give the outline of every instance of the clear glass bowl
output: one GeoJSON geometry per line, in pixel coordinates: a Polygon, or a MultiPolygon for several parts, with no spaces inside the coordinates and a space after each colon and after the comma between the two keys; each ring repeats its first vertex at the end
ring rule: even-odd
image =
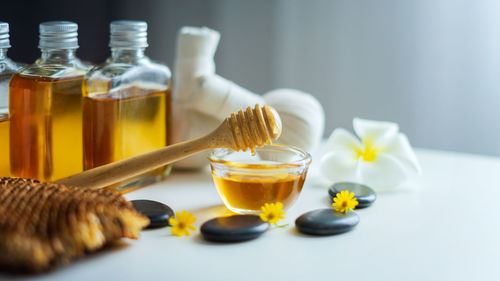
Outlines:
{"type": "Polygon", "coordinates": [[[295,147],[278,144],[271,144],[256,149],[254,155],[250,151],[238,152],[228,149],[215,149],[209,155],[214,182],[220,196],[227,208],[234,212],[244,214],[254,214],[259,213],[262,206],[266,203],[282,202],[286,211],[296,201],[302,189],[311,159],[310,154],[295,147]]]}

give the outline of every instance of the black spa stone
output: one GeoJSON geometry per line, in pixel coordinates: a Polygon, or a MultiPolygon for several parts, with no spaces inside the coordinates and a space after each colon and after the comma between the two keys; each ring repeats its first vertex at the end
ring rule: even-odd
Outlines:
{"type": "Polygon", "coordinates": [[[365,185],[351,182],[339,182],[334,184],[329,188],[328,193],[332,199],[339,193],[344,190],[348,190],[350,192],[354,192],[355,196],[358,200],[358,204],[355,208],[365,208],[371,205],[376,199],[376,194],[374,190],[369,187],[365,185]]]}
{"type": "Polygon", "coordinates": [[[313,235],[331,235],[343,233],[353,229],[359,222],[359,216],[355,212],[351,211],[347,213],[342,213],[334,211],[332,208],[327,208],[310,211],[297,218],[295,222],[296,228],[303,233],[313,235]]]}
{"type": "Polygon", "coordinates": [[[136,210],[140,213],[146,216],[150,219],[150,224],[145,228],[156,228],[163,227],[168,225],[168,221],[170,217],[174,216],[174,211],[168,206],[160,202],[149,200],[132,200],[131,202],[136,210]]]}
{"type": "Polygon", "coordinates": [[[232,216],[215,218],[206,222],[202,225],[200,230],[205,240],[219,242],[239,242],[254,239],[260,236],[269,228],[269,223],[262,221],[257,215],[236,215],[232,216]]]}

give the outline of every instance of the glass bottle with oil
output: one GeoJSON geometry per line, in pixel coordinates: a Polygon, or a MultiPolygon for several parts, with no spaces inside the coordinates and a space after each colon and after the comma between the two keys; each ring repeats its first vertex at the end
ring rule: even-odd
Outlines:
{"type": "Polygon", "coordinates": [[[0,177],[6,177],[10,175],[9,145],[9,131],[8,86],[10,80],[12,76],[22,65],[14,62],[7,57],[7,52],[10,47],[9,24],[4,22],[0,22],[0,177]]]}
{"type": "Polygon", "coordinates": [[[49,182],[83,171],[82,148],[82,83],[84,74],[89,70],[90,66],[79,60],[75,54],[78,47],[77,32],[78,27],[76,23],[64,21],[42,22],[39,27],[40,35],[39,47],[41,51],[41,57],[33,64],[22,69],[13,76],[10,82],[9,89],[11,175],[17,177],[32,178],[49,182]]]}
{"type": "MultiPolygon", "coordinates": [[[[170,144],[171,116],[171,92],[170,88],[171,72],[167,66],[151,61],[144,53],[147,44],[147,23],[142,21],[115,21],[110,24],[110,38],[111,56],[103,65],[93,68],[85,77],[83,85],[83,108],[84,168],[88,169],[158,149],[170,144]]],[[[121,192],[127,192],[136,188],[164,179],[170,173],[170,167],[163,167],[139,177],[110,187],[121,192]]]]}

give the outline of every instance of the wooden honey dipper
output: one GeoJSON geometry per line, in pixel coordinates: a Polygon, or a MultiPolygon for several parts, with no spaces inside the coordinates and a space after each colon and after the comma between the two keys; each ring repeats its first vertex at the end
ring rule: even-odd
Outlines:
{"type": "Polygon", "coordinates": [[[250,149],[253,151],[255,146],[261,146],[269,144],[280,136],[282,127],[281,120],[277,112],[273,107],[266,105],[261,108],[257,103],[254,108],[248,107],[245,111],[241,110],[226,118],[221,125],[212,132],[202,137],[192,140],[172,145],[147,153],[98,167],[59,180],[54,183],[72,186],[96,189],[108,186],[115,183],[137,176],[146,172],[163,166],[185,158],[193,154],[204,150],[218,148],[227,148],[235,150],[245,150],[250,149]]]}

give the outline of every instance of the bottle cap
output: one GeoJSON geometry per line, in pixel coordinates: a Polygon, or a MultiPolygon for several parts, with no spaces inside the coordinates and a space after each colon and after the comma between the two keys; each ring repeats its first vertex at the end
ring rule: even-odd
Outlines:
{"type": "Polygon", "coordinates": [[[9,37],[9,24],[5,22],[0,22],[0,48],[9,48],[11,47],[9,37]]]}
{"type": "Polygon", "coordinates": [[[110,27],[110,41],[109,46],[112,48],[144,48],[148,46],[147,39],[147,23],[143,21],[122,20],[111,22],[110,27]]]}
{"type": "Polygon", "coordinates": [[[78,48],[78,32],[77,34],[78,26],[76,23],[68,21],[51,21],[47,22],[44,22],[39,25],[40,39],[39,44],[39,48],[67,49],[71,49],[78,48]]]}

